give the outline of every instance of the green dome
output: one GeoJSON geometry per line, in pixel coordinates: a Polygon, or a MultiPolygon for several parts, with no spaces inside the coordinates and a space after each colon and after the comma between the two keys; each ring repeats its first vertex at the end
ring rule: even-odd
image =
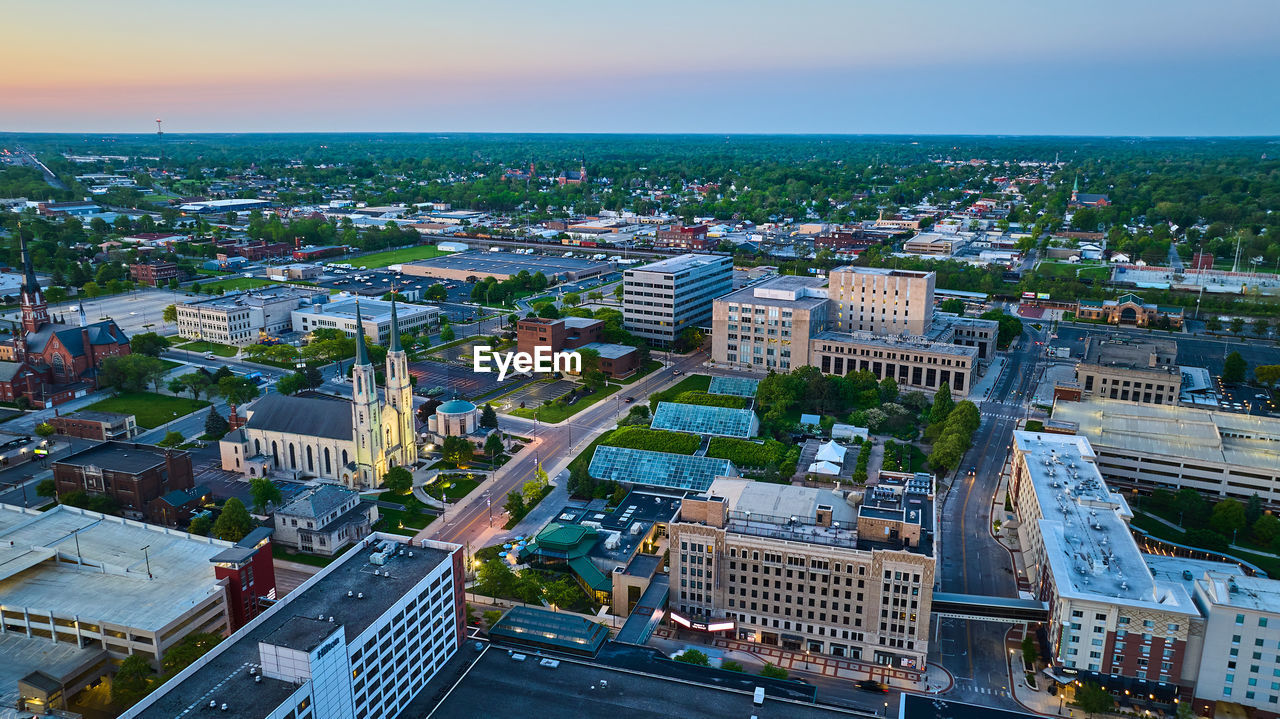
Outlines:
{"type": "Polygon", "coordinates": [[[445,414],[461,414],[471,412],[476,409],[476,405],[470,402],[459,399],[453,399],[442,404],[437,408],[437,412],[445,414]]]}

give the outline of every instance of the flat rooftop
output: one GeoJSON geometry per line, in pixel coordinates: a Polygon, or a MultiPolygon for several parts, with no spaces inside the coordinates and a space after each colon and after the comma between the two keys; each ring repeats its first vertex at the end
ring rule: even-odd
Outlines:
{"type": "Polygon", "coordinates": [[[1023,454],[1041,517],[1037,520],[1047,560],[1060,596],[1162,611],[1199,614],[1184,586],[1156,579],[1128,530],[1129,505],[1106,486],[1098,470],[1093,449],[1085,438],[1078,436],[1015,431],[1014,445],[1023,454]]]}
{"type": "MultiPolygon", "coordinates": [[[[327,303],[312,305],[297,311],[312,315],[320,315],[342,317],[352,319],[356,318],[356,306],[358,300],[361,319],[382,322],[389,321],[392,302],[364,297],[344,297],[327,303]]],[[[434,306],[396,301],[397,315],[399,319],[414,317],[423,312],[439,312],[438,308],[434,306]]]]}
{"type": "Polygon", "coordinates": [[[481,276],[488,274],[514,275],[523,270],[533,274],[540,271],[545,274],[578,273],[588,270],[608,270],[612,268],[611,263],[579,258],[571,258],[541,255],[525,255],[508,252],[491,252],[468,251],[405,263],[417,267],[446,269],[456,271],[469,271],[481,276]]]}
{"type": "Polygon", "coordinates": [[[850,265],[846,265],[835,268],[830,272],[845,272],[857,274],[870,275],[923,278],[936,273],[929,271],[922,271],[902,270],[889,268],[866,267],[850,265]]]}
{"type": "Polygon", "coordinates": [[[260,663],[259,641],[301,648],[313,645],[317,636],[327,637],[336,628],[341,628],[349,643],[442,562],[450,561],[450,552],[433,547],[405,546],[406,554],[391,556],[384,565],[372,565],[369,560],[383,539],[402,542],[409,538],[377,533],[369,546],[351,550],[316,576],[314,584],[291,593],[262,616],[261,622],[233,641],[225,641],[213,650],[208,664],[179,682],[173,681],[156,690],[156,700],[135,716],[165,719],[194,716],[204,712],[210,700],[228,704],[228,711],[218,711],[219,716],[248,719],[265,717],[298,688],[293,683],[264,677],[260,683],[254,683],[247,669],[260,663]],[[348,592],[364,593],[364,599],[347,598],[348,592]]]}
{"type": "Polygon", "coordinates": [[[1235,608],[1274,614],[1280,611],[1280,581],[1221,570],[1211,570],[1196,578],[1202,593],[1215,603],[1235,608]]]}
{"type": "Polygon", "coordinates": [[[79,618],[85,621],[114,623],[149,631],[158,631],[189,609],[220,591],[210,559],[231,547],[231,543],[61,505],[43,513],[0,504],[0,597],[7,608],[26,608],[36,613],[79,618]],[[149,557],[151,577],[146,572],[149,557]],[[146,556],[140,548],[148,547],[146,556]]]}
{"type": "Polygon", "coordinates": [[[107,423],[113,423],[127,418],[132,415],[120,413],[90,410],[80,410],[68,415],[63,415],[69,418],[102,422],[107,423]]]}
{"type": "Polygon", "coordinates": [[[272,285],[203,299],[199,299],[183,302],[183,306],[223,309],[232,309],[245,306],[259,306],[265,303],[292,300],[303,300],[324,291],[318,288],[310,288],[287,285],[272,285]]]}
{"type": "Polygon", "coordinates": [[[598,353],[601,358],[610,359],[617,359],[623,357],[636,351],[635,347],[627,345],[593,342],[577,348],[579,350],[592,350],[598,353]]]}
{"type": "Polygon", "coordinates": [[[55,461],[54,464],[84,467],[97,467],[103,470],[133,474],[139,473],[157,466],[164,466],[166,451],[172,451],[175,457],[187,454],[182,450],[168,450],[150,445],[110,441],[89,448],[55,461]]]}
{"type": "Polygon", "coordinates": [[[976,362],[978,355],[978,348],[970,346],[956,345],[946,342],[933,341],[920,337],[907,337],[880,335],[865,331],[851,332],[842,332],[827,330],[813,336],[811,341],[827,341],[845,344],[874,346],[888,349],[915,350],[947,355],[972,357],[976,362]]]}
{"type": "Polygon", "coordinates": [[[727,504],[728,514],[727,530],[732,533],[850,548],[858,548],[857,513],[844,496],[831,490],[767,483],[721,477],[715,480],[705,494],[711,497],[723,498],[727,504]],[[832,523],[829,527],[817,525],[817,509],[820,504],[832,508],[832,523]]]}
{"type": "Polygon", "coordinates": [[[1082,364],[1157,372],[1176,376],[1180,375],[1180,369],[1177,365],[1177,345],[1175,341],[1156,338],[1126,337],[1115,337],[1098,340],[1091,336],[1086,342],[1082,364]]]}
{"type": "Polygon", "coordinates": [[[821,278],[796,276],[781,276],[730,293],[717,299],[717,302],[724,302],[797,309],[812,309],[820,306],[828,301],[825,280],[821,278]]]}
{"type": "Polygon", "coordinates": [[[634,272],[651,272],[669,274],[700,268],[710,265],[721,264],[731,267],[732,263],[731,258],[722,256],[693,254],[684,254],[664,259],[650,264],[628,269],[625,273],[629,275],[634,272]]]}
{"type": "Polygon", "coordinates": [[[1183,458],[1272,472],[1280,465],[1280,419],[1269,417],[1170,405],[1141,404],[1098,398],[1080,402],[1055,402],[1053,419],[1073,423],[1079,434],[1098,447],[1170,458],[1183,458]]]}
{"type": "MultiPolygon", "coordinates": [[[[645,674],[626,672],[598,664],[581,663],[564,659],[554,668],[541,666],[537,657],[529,653],[526,662],[513,661],[503,648],[489,647],[432,713],[429,703],[415,701],[401,715],[401,719],[468,719],[497,716],[513,719],[544,719],[557,716],[590,717],[626,717],[630,719],[669,719],[674,716],[696,715],[702,719],[744,719],[753,715],[762,719],[827,719],[848,714],[807,703],[783,701],[768,697],[763,706],[754,706],[752,692],[753,678],[707,669],[693,668],[693,681],[677,681],[652,674],[648,667],[638,669],[645,674]]],[[[459,651],[475,654],[468,644],[459,651]]],[[[433,694],[429,685],[422,695],[433,694]]]]}
{"type": "Polygon", "coordinates": [[[754,436],[758,427],[754,412],[751,410],[702,405],[692,405],[673,402],[659,402],[651,423],[651,428],[703,435],[711,435],[738,438],[748,438],[754,436]]]}

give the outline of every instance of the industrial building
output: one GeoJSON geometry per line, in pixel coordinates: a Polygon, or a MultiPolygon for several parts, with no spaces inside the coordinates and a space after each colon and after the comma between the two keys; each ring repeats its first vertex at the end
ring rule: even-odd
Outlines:
{"type": "Polygon", "coordinates": [[[203,713],[247,719],[334,719],[341,717],[384,719],[397,716],[455,653],[464,639],[463,562],[461,546],[378,533],[368,537],[360,548],[345,553],[126,712],[124,718],[166,719],[203,713]]]}
{"type": "Polygon", "coordinates": [[[624,272],[623,318],[626,330],[656,346],[670,347],[687,328],[711,326],[713,301],[732,290],[732,258],[723,256],[684,254],[624,272]]]}
{"type": "Polygon", "coordinates": [[[30,711],[65,707],[65,700],[115,670],[114,665],[131,654],[143,657],[158,671],[163,653],[192,632],[231,632],[258,614],[261,598],[275,599],[275,581],[268,530],[255,531],[236,544],[61,505],[46,512],[0,505],[0,600],[4,608],[0,641],[0,693],[5,707],[25,707],[30,711]]]}
{"type": "Polygon", "coordinates": [[[508,279],[524,272],[532,275],[540,272],[550,280],[559,281],[574,281],[606,274],[613,271],[613,265],[608,262],[578,258],[518,254],[510,252],[491,252],[467,251],[401,264],[401,272],[405,275],[467,281],[472,281],[476,278],[493,277],[499,281],[508,279]]]}

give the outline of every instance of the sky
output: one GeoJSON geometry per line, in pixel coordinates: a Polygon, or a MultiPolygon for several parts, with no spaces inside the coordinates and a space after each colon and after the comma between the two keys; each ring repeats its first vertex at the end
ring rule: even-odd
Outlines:
{"type": "Polygon", "coordinates": [[[167,132],[349,131],[1174,135],[1280,135],[1280,3],[1273,0],[880,0],[680,0],[551,0],[544,2],[409,0],[219,0],[215,2],[140,0],[11,0],[6,6],[0,68],[0,132],[150,132],[161,117],[167,132]]]}

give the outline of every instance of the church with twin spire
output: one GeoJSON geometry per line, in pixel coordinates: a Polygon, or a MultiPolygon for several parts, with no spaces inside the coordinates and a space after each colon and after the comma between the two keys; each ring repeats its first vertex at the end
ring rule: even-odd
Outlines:
{"type": "MultiPolygon", "coordinates": [[[[385,387],[380,391],[363,332],[356,337],[356,357],[351,378],[351,399],[320,395],[300,397],[269,393],[246,407],[243,420],[233,414],[233,430],[219,443],[223,469],[251,478],[264,476],[330,481],[356,490],[381,487],[384,474],[394,466],[412,467],[419,460],[411,381],[406,354],[401,345],[395,301],[391,308],[390,340],[384,370],[385,387]]],[[[357,327],[361,327],[359,307],[357,302],[357,327]]]]}

